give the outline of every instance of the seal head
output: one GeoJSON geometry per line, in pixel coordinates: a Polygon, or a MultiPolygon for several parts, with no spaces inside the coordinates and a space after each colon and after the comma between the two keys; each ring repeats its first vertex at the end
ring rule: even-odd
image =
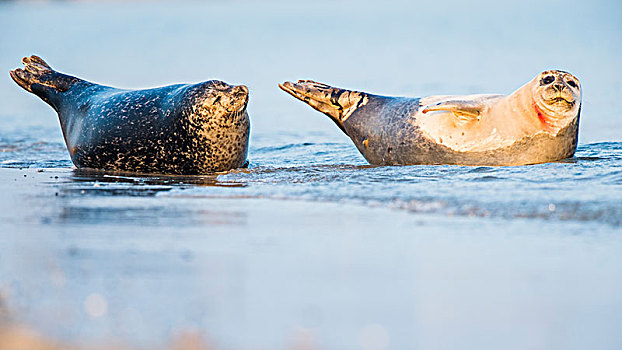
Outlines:
{"type": "Polygon", "coordinates": [[[581,88],[579,80],[574,76],[567,72],[556,70],[549,70],[541,73],[532,81],[532,92],[534,103],[534,108],[539,120],[545,125],[558,130],[569,124],[572,120],[578,116],[581,103],[581,88]]]}
{"type": "Polygon", "coordinates": [[[214,80],[209,82],[205,88],[198,89],[196,98],[201,102],[197,105],[197,110],[201,110],[201,113],[218,116],[236,115],[245,111],[248,101],[249,95],[249,91],[247,87],[243,85],[235,86],[227,84],[221,81],[214,80]]]}

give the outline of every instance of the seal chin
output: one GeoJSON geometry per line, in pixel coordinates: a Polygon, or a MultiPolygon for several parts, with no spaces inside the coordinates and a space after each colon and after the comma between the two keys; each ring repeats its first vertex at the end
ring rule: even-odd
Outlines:
{"type": "Polygon", "coordinates": [[[555,111],[565,112],[570,110],[574,108],[575,103],[575,99],[567,99],[563,97],[555,97],[555,98],[543,100],[543,104],[547,106],[548,108],[546,109],[557,110],[555,111]]]}
{"type": "Polygon", "coordinates": [[[574,106],[576,99],[575,94],[566,86],[555,85],[544,88],[540,93],[544,103],[551,106],[565,108],[563,107],[570,108],[574,106]]]}

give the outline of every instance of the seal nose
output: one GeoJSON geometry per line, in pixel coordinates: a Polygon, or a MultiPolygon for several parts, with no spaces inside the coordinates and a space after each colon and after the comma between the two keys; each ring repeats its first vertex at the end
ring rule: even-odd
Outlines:
{"type": "Polygon", "coordinates": [[[560,91],[564,90],[564,85],[560,83],[554,83],[556,84],[552,85],[553,89],[558,92],[562,92],[560,91]]]}
{"type": "Polygon", "coordinates": [[[234,98],[235,99],[241,101],[245,104],[248,102],[249,96],[249,90],[246,86],[242,85],[239,85],[234,87],[231,91],[234,98]]]}
{"type": "Polygon", "coordinates": [[[249,94],[249,89],[244,85],[238,85],[233,89],[235,94],[238,95],[244,96],[249,94]]]}
{"type": "Polygon", "coordinates": [[[239,112],[245,109],[249,99],[249,90],[246,86],[242,85],[237,85],[230,88],[228,97],[229,105],[228,110],[232,112],[239,112]]]}

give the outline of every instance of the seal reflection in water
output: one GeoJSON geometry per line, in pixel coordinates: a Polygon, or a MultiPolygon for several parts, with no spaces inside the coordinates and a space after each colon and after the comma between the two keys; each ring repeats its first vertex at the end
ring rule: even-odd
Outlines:
{"type": "Polygon", "coordinates": [[[54,108],[58,114],[67,147],[76,167],[130,172],[176,174],[202,174],[223,171],[244,166],[246,162],[250,124],[246,109],[249,93],[245,86],[232,86],[220,81],[213,80],[196,84],[181,84],[143,90],[124,90],[100,85],[54,71],[47,63],[37,56],[23,58],[24,69],[15,69],[9,73],[19,86],[36,95],[54,108]]]}
{"type": "Polygon", "coordinates": [[[414,164],[503,165],[518,165],[548,162],[573,157],[577,144],[579,118],[581,106],[581,90],[579,80],[568,72],[549,70],[542,73],[510,95],[431,96],[420,98],[388,97],[337,88],[304,79],[296,83],[288,82],[279,85],[283,90],[329,116],[351,139],[370,164],[379,165],[414,164]]]}

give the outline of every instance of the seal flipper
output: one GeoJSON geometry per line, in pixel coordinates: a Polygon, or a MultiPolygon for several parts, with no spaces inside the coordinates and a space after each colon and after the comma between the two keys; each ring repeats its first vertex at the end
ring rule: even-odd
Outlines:
{"type": "Polygon", "coordinates": [[[283,90],[298,99],[308,104],[315,109],[325,114],[331,118],[344,133],[346,132],[343,123],[354,111],[368,102],[368,98],[366,93],[342,89],[309,80],[299,80],[297,83],[287,82],[278,85],[283,90]]]}
{"type": "Polygon", "coordinates": [[[53,107],[57,109],[57,104],[61,93],[70,89],[73,85],[82,80],[53,70],[44,60],[37,56],[33,55],[32,56],[23,58],[22,61],[25,66],[23,69],[18,68],[10,71],[11,78],[20,86],[24,89],[38,96],[53,107]]]}
{"type": "Polygon", "coordinates": [[[440,102],[432,105],[425,106],[421,113],[426,113],[436,111],[445,111],[452,112],[461,122],[478,121],[486,106],[485,104],[475,101],[453,100],[440,102]]]}

